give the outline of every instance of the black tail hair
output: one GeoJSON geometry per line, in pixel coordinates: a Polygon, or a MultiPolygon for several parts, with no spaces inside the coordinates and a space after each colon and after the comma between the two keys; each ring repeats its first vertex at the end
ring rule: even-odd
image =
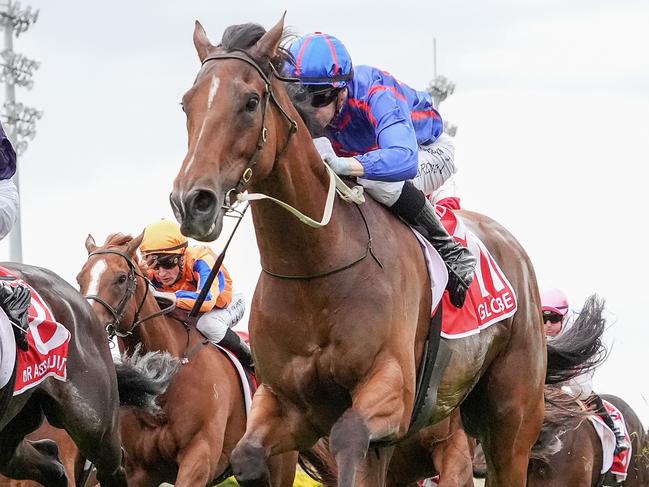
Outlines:
{"type": "Polygon", "coordinates": [[[575,429],[594,412],[588,405],[576,399],[571,395],[565,392],[558,385],[546,386],[544,388],[544,402],[545,408],[543,425],[536,442],[533,447],[530,458],[548,463],[553,455],[562,449],[562,436],[566,431],[575,429]]]}
{"type": "Polygon", "coordinates": [[[134,407],[156,416],[160,412],[160,408],[156,402],[157,397],[166,391],[169,384],[180,368],[180,361],[167,352],[154,352],[142,353],[139,346],[130,357],[124,355],[120,361],[115,363],[120,401],[120,405],[134,407]]]}
{"type": "Polygon", "coordinates": [[[572,327],[556,339],[547,343],[547,361],[546,384],[557,384],[578,376],[600,365],[607,358],[607,351],[601,339],[606,326],[606,321],[603,317],[604,301],[596,295],[592,295],[586,301],[582,310],[576,319],[572,327]]]}

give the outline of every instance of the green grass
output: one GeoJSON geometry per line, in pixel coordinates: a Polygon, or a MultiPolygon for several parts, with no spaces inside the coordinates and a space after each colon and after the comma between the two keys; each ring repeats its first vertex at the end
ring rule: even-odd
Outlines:
{"type": "MultiPolygon", "coordinates": [[[[316,482],[309,477],[304,472],[298,471],[296,474],[296,478],[294,483],[294,487],[317,487],[322,485],[316,482]]],[[[218,483],[219,487],[232,487],[239,486],[232,476],[224,482],[219,484],[218,483]]]]}

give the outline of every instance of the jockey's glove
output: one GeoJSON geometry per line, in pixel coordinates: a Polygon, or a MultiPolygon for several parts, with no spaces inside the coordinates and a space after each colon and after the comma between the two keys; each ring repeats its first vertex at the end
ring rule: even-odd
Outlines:
{"type": "Polygon", "coordinates": [[[320,137],[313,140],[315,146],[323,160],[329,165],[336,174],[344,176],[358,175],[358,167],[360,164],[357,160],[351,157],[341,157],[337,156],[329,140],[325,137],[320,137]]]}

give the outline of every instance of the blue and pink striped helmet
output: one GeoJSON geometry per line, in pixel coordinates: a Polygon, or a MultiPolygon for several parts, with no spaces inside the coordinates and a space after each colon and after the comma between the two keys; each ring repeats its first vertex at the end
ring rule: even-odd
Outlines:
{"type": "Polygon", "coordinates": [[[287,66],[288,75],[299,78],[304,85],[331,85],[336,88],[344,88],[353,76],[353,68],[351,58],[347,50],[340,40],[330,35],[319,32],[315,32],[301,37],[292,43],[290,47],[290,51],[296,64],[287,66]]]}

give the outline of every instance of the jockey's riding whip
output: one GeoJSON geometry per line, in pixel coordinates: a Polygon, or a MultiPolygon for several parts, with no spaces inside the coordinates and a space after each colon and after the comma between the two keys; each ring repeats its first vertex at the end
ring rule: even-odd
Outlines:
{"type": "Polygon", "coordinates": [[[197,317],[201,307],[204,302],[213,282],[221,268],[227,250],[249,206],[249,204],[240,212],[240,216],[225,245],[222,251],[218,257],[206,281],[201,288],[199,295],[189,315],[191,317],[197,317]]]}

